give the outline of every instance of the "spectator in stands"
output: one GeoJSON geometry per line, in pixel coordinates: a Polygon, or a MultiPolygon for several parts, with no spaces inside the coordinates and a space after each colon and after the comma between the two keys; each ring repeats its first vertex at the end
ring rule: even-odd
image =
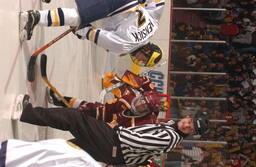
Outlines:
{"type": "MultiPolygon", "coordinates": [[[[184,57],[192,55],[191,58],[197,57],[200,58],[200,63],[192,68],[188,66],[193,63],[174,66],[179,66],[179,70],[185,70],[189,69],[195,71],[202,71],[225,72],[228,74],[223,77],[214,77],[204,80],[199,77],[192,76],[188,83],[181,82],[186,86],[183,90],[185,96],[190,96],[194,95],[203,96],[213,96],[215,95],[229,98],[226,106],[222,104],[218,107],[214,105],[204,105],[200,106],[199,102],[197,102],[200,108],[199,113],[205,107],[211,118],[220,119],[220,112],[223,119],[228,119],[227,125],[211,126],[212,131],[203,139],[212,140],[223,140],[228,142],[228,147],[221,150],[219,156],[211,156],[208,163],[202,162],[199,166],[215,167],[218,166],[231,166],[233,161],[229,161],[229,155],[233,156],[238,153],[242,153],[251,159],[244,165],[250,167],[255,166],[255,158],[253,140],[255,140],[255,131],[253,134],[252,125],[255,118],[253,109],[256,105],[256,42],[255,22],[256,16],[255,8],[256,0],[225,0],[225,3],[217,2],[228,10],[224,12],[200,12],[204,19],[191,23],[187,23],[187,25],[193,25],[192,31],[200,31],[199,35],[194,35],[198,33],[193,32],[183,38],[184,39],[216,39],[212,30],[209,31],[209,36],[205,35],[206,34],[200,27],[194,26],[199,23],[206,24],[216,25],[218,32],[223,25],[221,34],[217,35],[218,38],[228,40],[226,44],[202,44],[202,49],[196,49],[190,44],[183,44],[185,48],[190,45],[191,50],[182,56],[184,57]],[[216,84],[221,82],[224,84],[224,91],[219,94],[211,90],[216,84]],[[208,54],[207,62],[201,55],[202,52],[208,54]],[[217,16],[221,13],[222,17],[220,20],[217,16]],[[228,35],[230,38],[223,38],[223,35],[228,35]],[[216,157],[224,157],[220,158],[216,162],[216,157]],[[236,31],[230,31],[232,27],[236,31]],[[227,158],[226,160],[222,158],[227,158]]],[[[180,102],[185,107],[190,105],[186,102],[191,100],[185,100],[180,102]]],[[[175,77],[176,87],[179,87],[179,82],[175,77]]],[[[240,165],[242,165],[245,158],[240,158],[240,165]]],[[[201,5],[197,1],[192,5],[201,5]]],[[[178,76],[177,79],[185,79],[178,76]]]]}

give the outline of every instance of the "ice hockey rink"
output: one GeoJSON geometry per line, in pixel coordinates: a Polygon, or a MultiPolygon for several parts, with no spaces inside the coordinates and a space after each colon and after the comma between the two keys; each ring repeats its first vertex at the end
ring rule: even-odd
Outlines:
{"type": "MultiPolygon", "coordinates": [[[[0,107],[0,141],[12,138],[33,141],[54,138],[63,138],[68,139],[72,137],[68,132],[59,131],[51,128],[41,127],[19,122],[11,119],[11,113],[13,109],[13,103],[17,95],[26,93],[30,95],[32,102],[34,106],[41,106],[45,107],[50,106],[47,102],[46,93],[46,85],[41,77],[39,65],[40,55],[38,56],[36,64],[36,77],[33,83],[27,82],[27,65],[31,55],[37,50],[50,41],[68,29],[70,27],[61,27],[55,28],[49,27],[36,27],[31,40],[27,41],[21,43],[19,39],[19,12],[31,9],[50,9],[60,7],[75,8],[75,1],[67,0],[54,0],[49,4],[42,3],[40,0],[13,0],[3,1],[0,1],[0,33],[1,37],[0,46],[1,59],[0,64],[1,71],[0,80],[0,94],[1,98],[0,107]]],[[[61,94],[85,99],[89,101],[95,101],[99,100],[99,95],[102,88],[101,80],[103,75],[107,72],[120,72],[133,67],[129,57],[123,57],[121,58],[115,55],[108,55],[107,52],[88,41],[80,40],[74,35],[70,33],[60,40],[44,51],[48,58],[47,71],[49,81],[54,85],[61,94]]],[[[153,39],[161,46],[167,55],[169,51],[169,14],[164,13],[160,23],[160,28],[153,39]]],[[[169,13],[168,7],[170,2],[166,2],[165,13],[169,13]]],[[[101,25],[102,21],[94,24],[101,25]]]]}

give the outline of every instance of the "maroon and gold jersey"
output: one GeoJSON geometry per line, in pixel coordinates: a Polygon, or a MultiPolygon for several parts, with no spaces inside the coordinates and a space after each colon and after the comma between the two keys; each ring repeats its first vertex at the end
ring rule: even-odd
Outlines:
{"type": "MultiPolygon", "coordinates": [[[[123,82],[127,83],[120,87],[115,89],[112,93],[117,97],[109,101],[105,104],[97,103],[89,103],[85,101],[82,101],[79,106],[79,110],[85,113],[95,117],[99,120],[102,120],[106,122],[112,122],[114,118],[120,126],[129,127],[133,125],[132,121],[133,121],[131,116],[129,116],[129,112],[131,109],[131,103],[134,98],[142,92],[147,91],[153,90],[151,91],[157,91],[154,85],[148,77],[135,75],[128,71],[124,75],[121,79],[117,78],[114,74],[110,73],[104,78],[103,85],[107,87],[117,84],[119,82],[123,82]]],[[[134,117],[134,125],[141,125],[149,123],[155,123],[158,113],[153,112],[141,117],[134,117]]]]}

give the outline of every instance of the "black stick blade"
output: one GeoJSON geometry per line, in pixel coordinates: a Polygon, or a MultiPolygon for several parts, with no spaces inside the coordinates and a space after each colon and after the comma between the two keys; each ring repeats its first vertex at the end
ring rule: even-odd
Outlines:
{"type": "Polygon", "coordinates": [[[44,53],[43,55],[42,53],[40,63],[41,72],[41,76],[43,77],[47,77],[46,69],[47,63],[47,57],[44,53]]]}
{"type": "Polygon", "coordinates": [[[37,55],[33,56],[31,56],[27,67],[27,78],[29,82],[33,82],[35,79],[35,65],[37,57],[37,55]]]}

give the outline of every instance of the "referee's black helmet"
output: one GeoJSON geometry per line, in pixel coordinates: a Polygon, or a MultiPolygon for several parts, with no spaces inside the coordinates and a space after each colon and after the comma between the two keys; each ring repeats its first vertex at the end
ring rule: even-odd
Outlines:
{"type": "Polygon", "coordinates": [[[208,119],[204,118],[194,118],[193,122],[194,121],[195,134],[203,135],[203,134],[207,133],[207,132],[209,128],[209,123],[208,119]]]}

